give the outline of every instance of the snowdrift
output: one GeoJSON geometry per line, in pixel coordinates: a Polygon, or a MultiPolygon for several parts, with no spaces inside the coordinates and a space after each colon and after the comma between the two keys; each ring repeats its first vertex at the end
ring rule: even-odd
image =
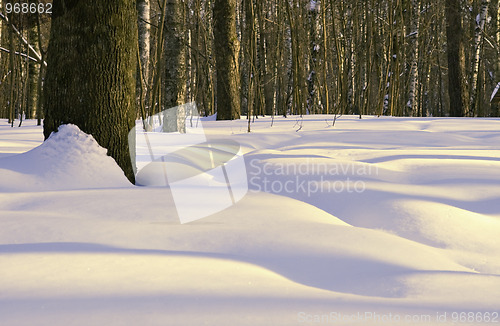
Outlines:
{"type": "Polygon", "coordinates": [[[23,154],[14,155],[21,139],[37,144],[32,135],[11,136],[22,129],[0,129],[11,140],[0,143],[10,151],[0,159],[0,325],[18,325],[287,325],[337,324],[342,325],[445,325],[460,322],[460,313],[473,313],[462,325],[484,325],[477,318],[497,319],[500,299],[500,148],[499,119],[414,119],[342,117],[332,129],[323,115],[302,118],[276,118],[271,129],[271,119],[261,118],[252,125],[253,133],[246,133],[246,121],[219,122],[208,119],[203,123],[208,136],[236,140],[244,149],[250,188],[248,194],[232,207],[192,223],[180,225],[169,187],[132,187],[111,158],[92,139],[73,126],[64,126],[45,143],[23,154]],[[349,182],[364,187],[348,192],[349,182]]]}
{"type": "Polygon", "coordinates": [[[25,153],[19,155],[0,158],[0,191],[7,192],[67,190],[96,188],[125,187],[130,185],[123,173],[114,160],[106,155],[107,150],[99,146],[93,137],[82,132],[76,125],[61,125],[58,132],[52,134],[47,140],[37,147],[25,153]]]}

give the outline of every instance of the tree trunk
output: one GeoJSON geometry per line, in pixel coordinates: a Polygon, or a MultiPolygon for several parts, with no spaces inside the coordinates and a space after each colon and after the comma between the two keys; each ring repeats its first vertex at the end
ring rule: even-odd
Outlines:
{"type": "Polygon", "coordinates": [[[309,112],[314,114],[319,112],[319,105],[318,101],[319,97],[317,77],[318,69],[319,52],[320,48],[318,41],[319,22],[318,15],[319,6],[320,5],[313,1],[309,5],[308,15],[309,35],[310,42],[309,47],[310,52],[309,61],[308,89],[308,108],[309,112]]]}
{"type": "Polygon", "coordinates": [[[186,47],[184,38],[185,32],[185,22],[184,7],[182,2],[178,0],[168,0],[167,3],[165,22],[165,44],[164,48],[165,68],[165,80],[164,84],[165,88],[163,92],[164,108],[169,116],[164,116],[163,129],[166,132],[178,131],[184,125],[182,119],[182,112],[179,112],[180,108],[177,110],[167,110],[186,103],[186,47]]]}
{"type": "Polygon", "coordinates": [[[446,0],[445,6],[447,43],[448,69],[449,86],[448,91],[450,102],[450,116],[460,117],[468,114],[468,102],[465,67],[465,52],[463,36],[463,31],[460,12],[461,12],[460,0],[446,0]]]}
{"type": "MultiPolygon", "coordinates": [[[[497,56],[500,57],[500,0],[497,0],[496,9],[497,13],[496,14],[496,31],[495,36],[497,47],[497,56]]],[[[500,59],[499,59],[497,60],[496,61],[496,81],[500,81],[500,59]]]]}
{"type": "MultiPolygon", "coordinates": [[[[26,114],[26,118],[32,119],[36,117],[37,112],[39,109],[38,105],[39,101],[38,100],[39,96],[38,89],[37,85],[39,77],[40,69],[38,68],[36,63],[30,60],[27,60],[28,64],[28,100],[26,114]]],[[[38,51],[38,46],[39,44],[38,39],[40,36],[38,33],[36,24],[28,30],[30,42],[33,44],[34,49],[38,51]]],[[[44,65],[40,63],[40,67],[44,65]]]]}
{"type": "Polygon", "coordinates": [[[186,90],[186,45],[184,44],[185,24],[183,5],[181,1],[177,0],[168,0],[167,3],[165,22],[165,45],[164,50],[166,79],[165,80],[165,90],[163,94],[164,100],[164,108],[166,109],[180,105],[185,104],[186,90]]]}
{"type": "MultiPolygon", "coordinates": [[[[2,40],[3,32],[3,21],[4,20],[0,19],[0,44],[2,44],[3,38],[2,40]]],[[[4,12],[3,5],[4,7],[3,2],[4,1],[0,0],[0,12],[4,12]]],[[[1,61],[0,63],[1,65],[1,61]]]]}
{"type": "Polygon", "coordinates": [[[38,35],[38,47],[40,51],[41,60],[39,61],[41,62],[38,74],[37,87],[38,100],[37,107],[36,117],[38,126],[42,125],[43,110],[44,112],[43,103],[43,94],[42,90],[43,80],[45,76],[45,60],[46,52],[43,47],[41,34],[41,29],[40,14],[37,14],[36,19],[36,23],[38,35]]]}
{"type": "Polygon", "coordinates": [[[138,35],[139,59],[137,77],[137,88],[140,95],[138,101],[139,101],[138,106],[141,110],[142,118],[145,119],[145,101],[147,101],[144,96],[145,92],[145,85],[148,85],[149,77],[150,45],[151,36],[150,31],[151,18],[150,17],[150,0],[137,0],[136,5],[138,16],[138,35]]]}
{"type": "Polygon", "coordinates": [[[269,115],[273,115],[274,105],[273,101],[274,99],[274,95],[270,69],[271,69],[268,37],[269,33],[268,26],[263,16],[263,12],[267,9],[261,7],[266,6],[267,2],[257,1],[257,15],[260,31],[260,42],[259,46],[260,58],[259,64],[261,88],[261,101],[263,104],[265,114],[269,115]]]}
{"type": "Polygon", "coordinates": [[[320,8],[322,17],[323,49],[323,63],[322,67],[323,71],[323,88],[324,92],[323,109],[323,113],[329,114],[330,110],[329,97],[328,72],[328,56],[327,51],[328,47],[327,26],[326,15],[327,5],[326,0],[321,0],[321,6],[320,8]]]}
{"type": "Polygon", "coordinates": [[[247,131],[250,132],[251,130],[251,118],[253,114],[254,103],[255,99],[255,92],[254,77],[256,73],[255,64],[255,26],[254,9],[253,0],[244,0],[245,20],[245,31],[247,50],[245,54],[247,65],[248,63],[247,90],[247,118],[248,122],[247,131]]]}
{"type": "Polygon", "coordinates": [[[10,52],[9,57],[10,84],[9,105],[9,118],[8,122],[13,126],[14,121],[15,117],[14,110],[15,110],[14,106],[15,100],[15,61],[14,62],[15,51],[14,34],[12,22],[10,22],[9,27],[9,48],[10,52]]]}
{"type": "Polygon", "coordinates": [[[413,0],[411,5],[412,9],[411,30],[410,28],[411,46],[410,44],[411,52],[411,66],[410,75],[409,98],[407,105],[411,115],[415,116],[418,115],[419,100],[419,92],[418,94],[419,86],[418,82],[419,80],[418,68],[419,58],[419,45],[420,9],[420,0],[413,0]]]}
{"type": "Polygon", "coordinates": [[[240,118],[239,78],[238,65],[239,45],[236,32],[236,0],[215,0],[213,12],[214,20],[214,41],[216,64],[217,90],[216,100],[217,104],[217,120],[232,120],[240,118]]]}
{"type": "Polygon", "coordinates": [[[130,158],[128,138],[129,131],[134,127],[135,113],[135,82],[137,39],[137,19],[134,0],[110,0],[105,2],[98,0],[78,1],[54,0],[53,7],[51,36],[47,56],[48,63],[44,93],[44,106],[45,110],[44,131],[45,140],[61,125],[71,123],[76,125],[83,131],[93,136],[101,146],[107,148],[109,155],[114,158],[130,181],[134,182],[134,175],[130,158]]]}
{"type": "Polygon", "coordinates": [[[473,115],[477,114],[478,108],[478,89],[477,89],[479,70],[480,63],[484,29],[488,13],[489,0],[482,0],[480,12],[476,19],[476,23],[474,43],[474,55],[472,69],[471,85],[470,98],[470,114],[473,115]]]}

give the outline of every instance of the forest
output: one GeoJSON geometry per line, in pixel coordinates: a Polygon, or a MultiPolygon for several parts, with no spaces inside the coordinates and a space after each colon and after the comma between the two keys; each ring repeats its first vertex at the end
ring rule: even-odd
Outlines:
{"type": "Polygon", "coordinates": [[[156,326],[255,326],[332,325],[395,326],[500,325],[500,53],[500,0],[0,0],[0,326],[34,325],[39,326],[156,326]]]}
{"type": "MultiPolygon", "coordinates": [[[[139,32],[125,35],[137,50],[134,61],[126,67],[136,80],[134,105],[137,118],[150,116],[166,108],[195,101],[199,111],[208,117],[227,105],[236,111],[226,116],[219,111],[219,118],[234,119],[240,116],[328,114],[383,115],[421,117],[455,116],[488,117],[499,115],[498,106],[490,100],[500,79],[500,1],[480,0],[268,0],[147,0],[127,1],[112,2],[132,4],[119,8],[121,17],[135,17],[127,20],[139,32]],[[229,61],[224,69],[217,62],[229,61]]],[[[13,121],[19,119],[43,119],[46,113],[45,86],[51,24],[53,17],[52,2],[48,0],[12,2],[0,0],[0,117],[13,121]]],[[[76,7],[80,1],[58,1],[76,7]]],[[[59,55],[78,57],[79,53],[74,51],[59,55]]],[[[80,29],[87,23],[82,20],[80,29]]]]}

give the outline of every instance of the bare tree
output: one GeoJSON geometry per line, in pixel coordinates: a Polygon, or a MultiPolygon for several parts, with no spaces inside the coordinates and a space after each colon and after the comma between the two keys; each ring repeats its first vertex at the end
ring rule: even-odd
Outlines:
{"type": "Polygon", "coordinates": [[[447,40],[448,72],[449,81],[448,90],[450,101],[450,116],[460,116],[469,115],[467,89],[465,67],[465,53],[461,13],[460,0],[446,0],[445,5],[446,18],[447,22],[446,28],[447,40]]]}
{"type": "Polygon", "coordinates": [[[477,114],[478,81],[479,69],[481,59],[481,55],[483,40],[483,36],[486,22],[488,15],[489,0],[482,0],[481,3],[480,11],[476,18],[476,24],[474,42],[474,50],[471,81],[470,96],[470,114],[473,115],[477,114]]]}
{"type": "Polygon", "coordinates": [[[409,98],[407,106],[410,111],[410,115],[414,115],[418,114],[419,103],[418,99],[419,99],[419,52],[420,16],[421,6],[420,0],[411,0],[411,16],[410,34],[406,36],[411,39],[411,46],[410,44],[411,52],[411,68],[410,73],[409,94],[409,98]]]}
{"type": "MultiPolygon", "coordinates": [[[[165,74],[164,89],[163,94],[164,108],[166,109],[185,104],[186,100],[186,84],[187,80],[186,71],[186,41],[184,37],[186,33],[184,6],[181,0],[167,0],[167,7],[165,13],[165,48],[164,46],[165,74]]],[[[166,110],[163,122],[163,130],[171,132],[180,130],[184,125],[180,120],[183,114],[178,110],[166,110]]]]}
{"type": "Polygon", "coordinates": [[[214,43],[216,64],[217,86],[217,120],[228,120],[239,119],[240,115],[239,80],[239,74],[238,70],[239,66],[238,60],[239,50],[239,43],[236,32],[236,0],[215,0],[213,12],[214,20],[214,43]]]}

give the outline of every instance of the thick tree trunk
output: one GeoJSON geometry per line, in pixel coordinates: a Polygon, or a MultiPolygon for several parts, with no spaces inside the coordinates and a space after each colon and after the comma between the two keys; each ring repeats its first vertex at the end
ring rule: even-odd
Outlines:
{"type": "Polygon", "coordinates": [[[239,44],[236,32],[236,0],[215,0],[213,12],[214,20],[214,41],[216,64],[217,88],[217,120],[232,120],[240,118],[239,77],[238,66],[239,44]]]}
{"type": "Polygon", "coordinates": [[[460,12],[461,8],[459,0],[446,0],[445,7],[445,13],[447,22],[446,26],[447,42],[448,69],[449,87],[448,93],[450,100],[450,116],[461,116],[468,115],[468,102],[466,78],[465,67],[465,54],[462,25],[460,12]]]}
{"type": "Polygon", "coordinates": [[[135,109],[135,82],[137,39],[137,30],[135,0],[111,0],[107,1],[93,0],[82,1],[54,0],[53,7],[51,36],[47,56],[47,72],[44,90],[44,107],[45,111],[44,134],[46,139],[63,124],[73,123],[83,131],[92,135],[102,147],[107,148],[108,154],[114,158],[131,182],[135,181],[130,157],[128,138],[129,131],[134,127],[135,109]]]}

